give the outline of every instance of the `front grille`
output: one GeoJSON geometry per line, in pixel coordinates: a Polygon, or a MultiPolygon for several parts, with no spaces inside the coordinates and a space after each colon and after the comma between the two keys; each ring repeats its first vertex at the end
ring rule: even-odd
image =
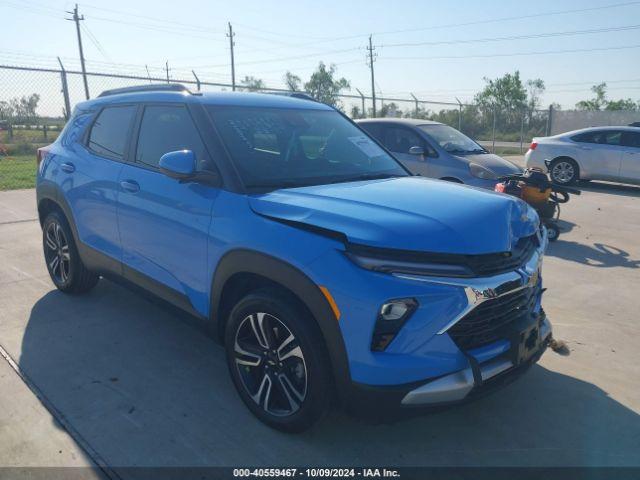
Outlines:
{"type": "Polygon", "coordinates": [[[490,276],[505,272],[514,270],[527,262],[531,257],[538,246],[538,242],[536,234],[519,239],[512,251],[505,253],[468,256],[468,261],[471,268],[478,276],[490,276]]]}
{"type": "Polygon", "coordinates": [[[389,266],[383,271],[391,271],[395,273],[403,273],[473,278],[474,277],[486,277],[508,272],[514,270],[528,262],[540,244],[536,234],[520,238],[512,250],[504,252],[472,255],[427,252],[381,248],[351,243],[347,243],[347,252],[353,256],[377,260],[383,263],[388,262],[389,266]],[[442,273],[434,273],[439,265],[457,267],[449,270],[442,269],[442,273]]]}
{"type": "Polygon", "coordinates": [[[479,305],[460,320],[447,331],[458,347],[464,351],[480,347],[492,343],[501,338],[501,331],[511,323],[526,315],[531,314],[535,307],[539,287],[527,287],[493,299],[487,300],[479,305]]]}

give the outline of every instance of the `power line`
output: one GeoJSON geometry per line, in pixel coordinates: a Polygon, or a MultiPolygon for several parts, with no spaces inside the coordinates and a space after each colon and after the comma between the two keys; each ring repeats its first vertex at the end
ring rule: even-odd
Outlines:
{"type": "Polygon", "coordinates": [[[610,47],[595,48],[575,49],[541,51],[528,52],[506,53],[497,53],[485,54],[450,56],[446,55],[440,56],[404,57],[383,57],[384,60],[426,60],[449,59],[491,58],[498,57],[524,56],[571,53],[592,52],[615,50],[631,49],[640,47],[640,44],[635,45],[630,45],[610,47]]]}
{"type": "Polygon", "coordinates": [[[384,32],[373,32],[378,36],[402,33],[406,33],[422,31],[430,31],[436,29],[442,29],[469,26],[490,23],[494,23],[517,20],[525,20],[547,16],[564,15],[564,14],[579,13],[638,5],[640,1],[634,1],[630,2],[618,3],[592,7],[536,13],[527,13],[527,15],[523,15],[485,19],[461,23],[456,23],[440,25],[433,25],[425,27],[383,31],[384,32]]]}
{"type": "Polygon", "coordinates": [[[82,24],[81,26],[84,32],[86,33],[90,40],[96,48],[102,55],[105,58],[110,61],[111,61],[111,59],[104,49],[101,44],[97,38],[89,29],[86,24],[82,24]]]}
{"type": "Polygon", "coordinates": [[[511,36],[467,39],[415,42],[410,42],[391,44],[386,44],[380,46],[382,47],[404,47],[427,46],[461,44],[495,42],[527,39],[544,38],[563,36],[569,36],[591,34],[614,32],[640,29],[640,25],[627,25],[629,26],[608,27],[597,29],[593,29],[569,31],[553,32],[511,36]]]}

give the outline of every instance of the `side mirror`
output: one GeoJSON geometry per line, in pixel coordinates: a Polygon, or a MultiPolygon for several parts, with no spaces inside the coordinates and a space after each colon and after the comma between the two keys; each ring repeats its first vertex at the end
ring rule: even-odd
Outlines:
{"type": "Polygon", "coordinates": [[[196,159],[194,153],[189,150],[182,150],[166,153],[160,158],[159,167],[161,172],[171,178],[179,180],[186,180],[195,176],[196,172],[196,159]]]}
{"type": "Polygon", "coordinates": [[[422,156],[425,155],[425,152],[423,147],[421,146],[412,146],[409,150],[409,154],[418,156],[422,156]]]}

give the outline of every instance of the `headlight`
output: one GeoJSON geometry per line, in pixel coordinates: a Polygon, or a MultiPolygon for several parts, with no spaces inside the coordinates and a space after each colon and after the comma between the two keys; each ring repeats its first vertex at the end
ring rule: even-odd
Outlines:
{"type": "Polygon", "coordinates": [[[460,257],[452,261],[449,255],[437,254],[430,255],[425,253],[419,254],[380,256],[366,248],[350,246],[346,254],[355,264],[362,268],[380,273],[421,275],[426,276],[467,277],[473,276],[473,273],[466,264],[460,264],[460,257]]]}
{"type": "Polygon", "coordinates": [[[473,177],[489,180],[497,180],[498,176],[494,172],[487,168],[481,165],[474,163],[469,163],[469,169],[470,173],[473,177]]]}
{"type": "Polygon", "coordinates": [[[411,298],[406,299],[399,299],[391,300],[382,305],[379,312],[372,337],[371,350],[376,351],[384,351],[390,343],[417,308],[418,305],[416,300],[411,298]]]}

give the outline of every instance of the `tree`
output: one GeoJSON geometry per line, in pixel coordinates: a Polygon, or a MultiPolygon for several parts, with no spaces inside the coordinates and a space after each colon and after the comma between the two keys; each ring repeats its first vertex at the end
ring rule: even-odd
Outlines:
{"type": "Polygon", "coordinates": [[[483,90],[475,95],[475,102],[480,108],[486,112],[496,109],[503,111],[523,111],[527,104],[527,92],[521,81],[519,71],[515,71],[514,74],[507,73],[503,76],[494,80],[486,78],[483,79],[486,84],[483,90]]]}
{"type": "Polygon", "coordinates": [[[640,102],[638,103],[634,102],[630,97],[626,99],[621,99],[613,101],[608,101],[605,110],[621,110],[636,111],[640,109],[640,102]]]}
{"type": "Polygon", "coordinates": [[[256,78],[252,76],[245,76],[243,80],[240,82],[243,87],[249,91],[256,91],[265,90],[266,86],[263,80],[256,78]]]}
{"type": "Polygon", "coordinates": [[[288,89],[295,92],[300,90],[301,82],[301,78],[294,74],[289,71],[287,71],[284,76],[284,83],[288,89]]]}
{"type": "Polygon", "coordinates": [[[305,91],[318,101],[342,109],[342,104],[338,97],[341,91],[350,89],[350,82],[344,78],[335,79],[336,67],[332,64],[327,68],[324,62],[320,62],[316,71],[311,76],[308,82],[304,84],[305,91]]]}
{"type": "Polygon", "coordinates": [[[607,84],[604,82],[600,83],[591,87],[591,91],[595,94],[595,97],[589,100],[582,100],[576,104],[576,108],[580,110],[593,110],[598,111],[607,105],[606,92],[607,84]]]}
{"type": "Polygon", "coordinates": [[[546,88],[543,80],[538,78],[539,79],[527,80],[526,85],[527,90],[528,94],[528,112],[529,120],[530,122],[534,111],[538,109],[540,105],[540,97],[544,92],[546,88]]]}
{"type": "Polygon", "coordinates": [[[363,113],[357,105],[353,105],[351,109],[350,116],[353,119],[363,118],[363,113]]]}
{"type": "Polygon", "coordinates": [[[393,102],[389,103],[383,104],[380,109],[378,113],[378,117],[391,117],[393,118],[398,117],[402,117],[402,112],[400,108],[393,102]]]}
{"type": "Polygon", "coordinates": [[[4,119],[29,123],[34,123],[37,118],[37,112],[36,112],[40,99],[40,95],[35,93],[27,96],[13,98],[8,101],[0,101],[0,119],[4,119]]]}

